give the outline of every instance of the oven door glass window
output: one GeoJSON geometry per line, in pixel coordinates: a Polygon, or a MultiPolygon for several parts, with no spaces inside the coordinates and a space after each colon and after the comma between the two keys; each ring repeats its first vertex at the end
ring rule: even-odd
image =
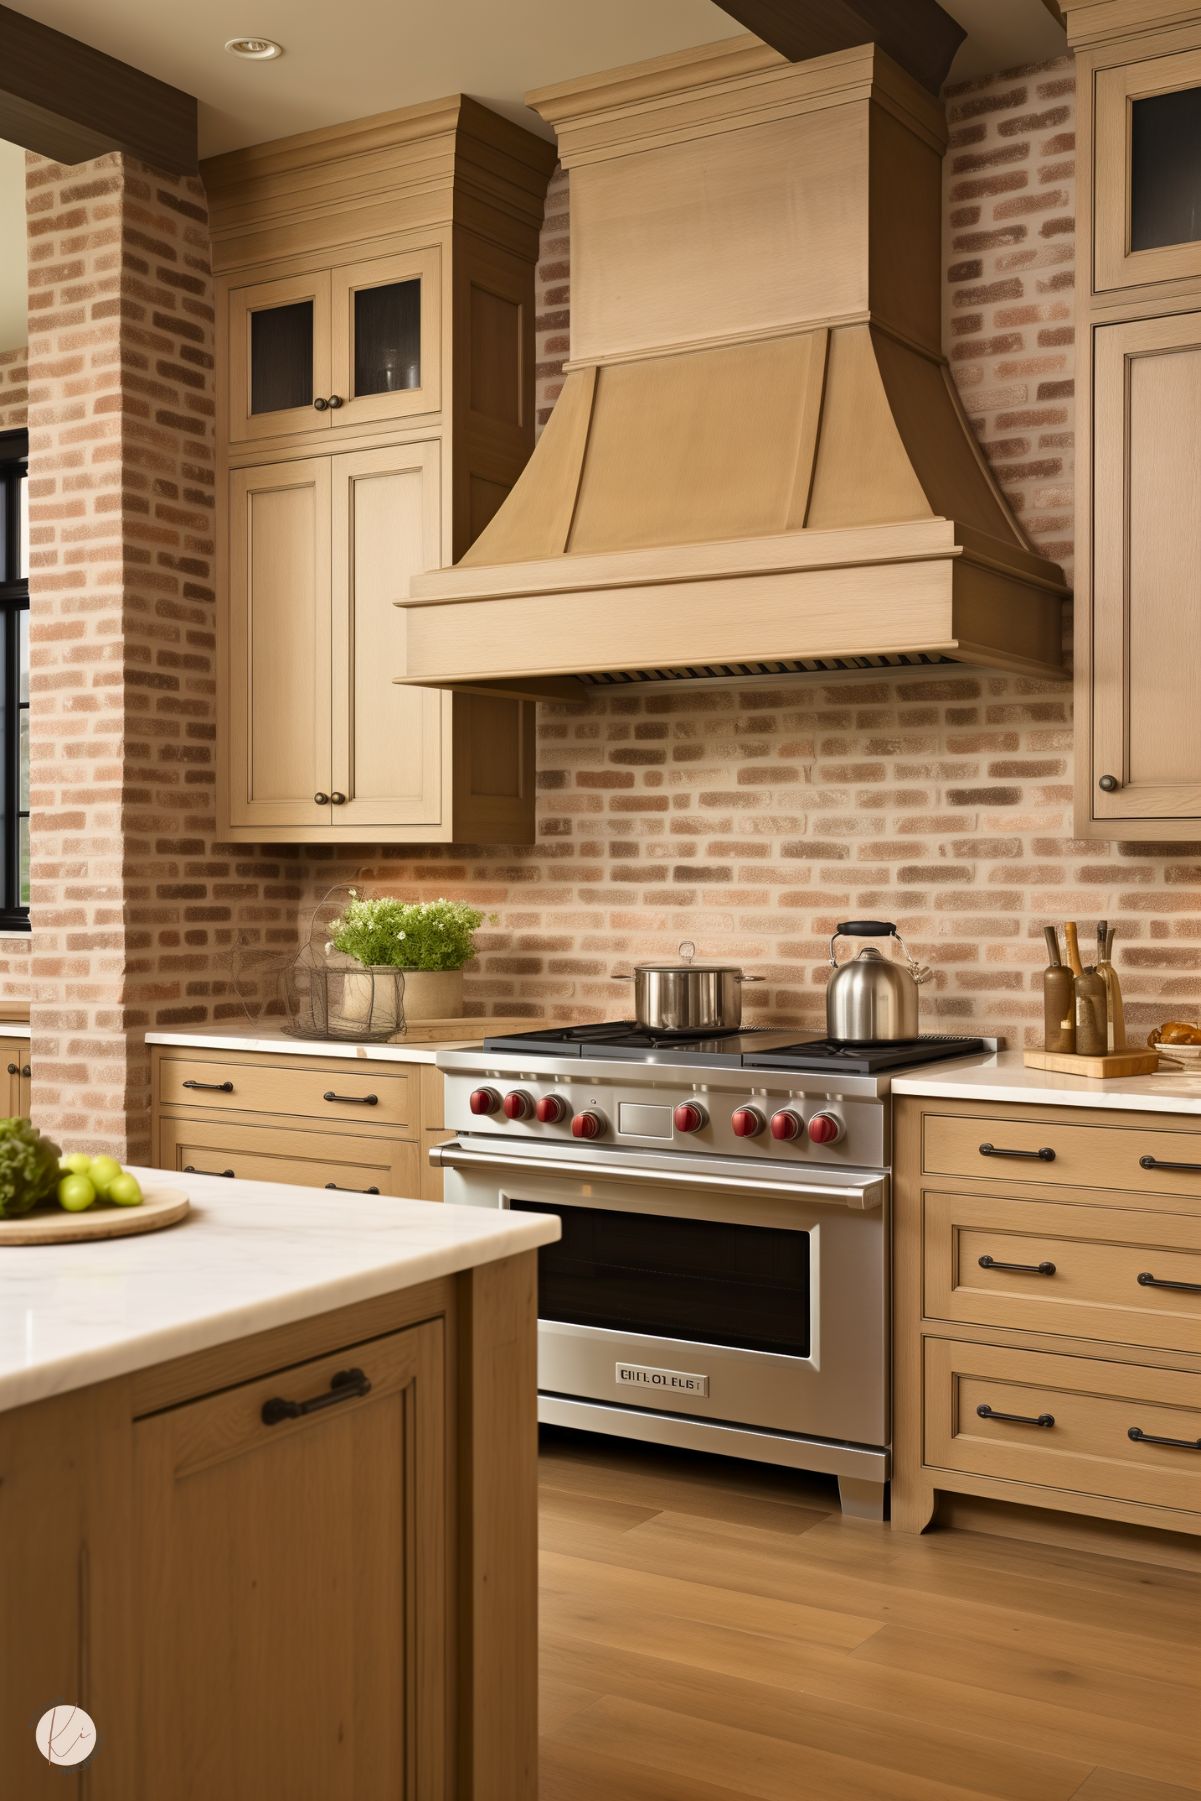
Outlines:
{"type": "Polygon", "coordinates": [[[807,1232],[572,1206],[553,1206],[513,1198],[511,1210],[560,1216],[563,1237],[539,1251],[539,1315],[542,1319],[616,1331],[802,1357],[810,1355],[810,1240],[807,1232]]]}

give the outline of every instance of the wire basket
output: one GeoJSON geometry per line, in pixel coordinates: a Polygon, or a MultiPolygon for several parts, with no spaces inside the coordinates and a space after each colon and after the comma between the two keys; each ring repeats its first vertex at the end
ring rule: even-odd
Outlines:
{"type": "Polygon", "coordinates": [[[285,976],[285,992],[290,1019],[282,1030],[295,1037],[318,1039],[337,1039],[368,1043],[384,1042],[405,1032],[403,972],[391,966],[368,967],[334,953],[311,958],[303,950],[285,976]]]}
{"type": "Polygon", "coordinates": [[[405,1036],[404,973],[391,966],[366,966],[334,950],[328,939],[332,925],[354,890],[339,885],[326,892],[309,918],[306,935],[296,950],[280,953],[238,943],[230,958],[231,980],[248,1018],[255,1023],[277,1015],[281,1007],[286,1017],[281,1029],[289,1035],[306,1039],[378,1043],[405,1036]]]}

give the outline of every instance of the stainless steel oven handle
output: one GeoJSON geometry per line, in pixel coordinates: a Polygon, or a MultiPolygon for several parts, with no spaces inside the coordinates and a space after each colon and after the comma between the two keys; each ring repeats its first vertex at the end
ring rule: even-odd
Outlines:
{"type": "Polygon", "coordinates": [[[430,1162],[436,1166],[480,1170],[521,1170],[535,1176],[540,1173],[586,1180],[619,1182],[712,1191],[768,1195],[824,1201],[852,1210],[869,1211],[882,1207],[887,1179],[873,1176],[857,1183],[826,1183],[804,1171],[798,1171],[796,1181],[784,1182],[703,1172],[626,1167],[575,1158],[524,1157],[510,1152],[500,1154],[478,1151],[453,1140],[430,1148],[430,1162]]]}

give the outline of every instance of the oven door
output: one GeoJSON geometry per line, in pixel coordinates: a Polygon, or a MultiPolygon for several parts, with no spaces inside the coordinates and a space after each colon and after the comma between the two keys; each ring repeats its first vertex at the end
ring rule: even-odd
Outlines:
{"type": "Polygon", "coordinates": [[[876,1173],[835,1170],[767,1177],[729,1160],[639,1152],[637,1164],[543,1153],[528,1145],[494,1148],[451,1142],[433,1153],[446,1170],[446,1201],[558,1214],[563,1238],[539,1251],[539,1386],[542,1393],[684,1414],[691,1417],[872,1446],[887,1443],[886,1296],[887,1177],[876,1173]]]}

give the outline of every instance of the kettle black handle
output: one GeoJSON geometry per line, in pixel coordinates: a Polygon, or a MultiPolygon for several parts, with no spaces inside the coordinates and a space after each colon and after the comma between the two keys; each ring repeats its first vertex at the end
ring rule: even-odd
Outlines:
{"type": "Polygon", "coordinates": [[[874,936],[897,936],[897,928],[895,923],[868,920],[844,922],[836,927],[836,935],[876,937],[874,936]]]}

